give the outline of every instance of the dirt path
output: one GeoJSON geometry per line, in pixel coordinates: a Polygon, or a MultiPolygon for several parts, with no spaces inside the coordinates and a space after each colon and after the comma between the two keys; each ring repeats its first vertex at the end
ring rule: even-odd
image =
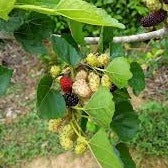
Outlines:
{"type": "Polygon", "coordinates": [[[94,159],[91,155],[92,154],[88,153],[83,156],[76,156],[76,155],[69,152],[67,152],[67,153],[59,155],[58,157],[40,158],[38,158],[34,160],[30,163],[25,164],[21,167],[24,168],[99,168],[98,164],[96,163],[94,159]]]}
{"type": "Polygon", "coordinates": [[[35,89],[39,80],[40,75],[43,71],[42,65],[37,57],[29,54],[25,52],[17,42],[13,41],[9,41],[4,44],[4,47],[0,47],[0,64],[1,64],[10,68],[14,71],[11,84],[8,90],[7,94],[0,98],[0,121],[4,120],[9,122],[13,119],[14,119],[19,115],[21,115],[30,111],[30,109],[28,106],[29,103],[34,100],[35,96],[35,89]]]}
{"type": "MultiPolygon", "coordinates": [[[[67,153],[59,155],[58,157],[54,157],[44,158],[46,157],[41,158],[37,158],[32,161],[33,162],[28,163],[24,163],[22,167],[20,168],[99,168],[98,164],[96,162],[89,152],[83,156],[77,156],[69,152],[67,152],[67,153]]],[[[160,157],[155,157],[155,158],[147,156],[145,157],[140,155],[136,153],[132,154],[137,157],[135,159],[137,164],[137,168],[168,168],[168,159],[158,158],[160,157]],[[140,157],[138,159],[137,155],[138,156],[140,157]]]]}

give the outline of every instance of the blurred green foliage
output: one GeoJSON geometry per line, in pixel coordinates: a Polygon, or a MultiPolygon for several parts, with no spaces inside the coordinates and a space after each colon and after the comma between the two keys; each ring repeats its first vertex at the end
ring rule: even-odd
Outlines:
{"type": "Polygon", "coordinates": [[[139,115],[140,123],[140,128],[139,132],[137,136],[132,143],[132,146],[141,151],[145,154],[155,155],[160,156],[168,156],[168,110],[168,106],[165,106],[157,102],[153,101],[152,101],[143,105],[141,109],[138,111],[139,115]]]}
{"type": "MultiPolygon", "coordinates": [[[[143,3],[142,0],[102,0],[85,0],[88,2],[92,3],[98,7],[105,9],[111,16],[117,19],[126,26],[126,29],[122,31],[117,29],[114,30],[116,31],[115,33],[116,35],[123,34],[129,34],[138,32],[142,31],[142,27],[140,26],[139,21],[141,17],[147,14],[148,10],[143,3]]],[[[89,26],[86,30],[91,35],[93,31],[96,35],[96,29],[89,26]]]]}
{"type": "Polygon", "coordinates": [[[146,77],[150,77],[154,75],[156,70],[163,66],[167,66],[168,64],[168,51],[167,47],[168,43],[168,38],[163,38],[165,39],[156,39],[145,42],[142,42],[130,44],[126,44],[125,47],[126,55],[131,62],[133,61],[137,61],[140,65],[142,65],[145,71],[145,73],[146,77]]]}
{"type": "MultiPolygon", "coordinates": [[[[115,35],[124,34],[129,34],[139,32],[143,30],[139,23],[140,18],[148,12],[148,10],[144,5],[141,0],[90,0],[86,0],[86,1],[91,3],[97,6],[97,7],[105,9],[111,16],[117,19],[122,23],[126,25],[126,29],[124,30],[114,29],[114,33],[115,35]]],[[[10,18],[7,22],[0,19],[0,31],[4,30],[9,32],[16,31],[17,33],[17,29],[22,25],[31,21],[29,17],[29,12],[28,12],[13,10],[10,14],[10,18]]],[[[58,16],[60,17],[53,17],[51,18],[55,20],[56,25],[55,30],[55,32],[59,34],[62,33],[66,33],[70,31],[68,27],[67,21],[65,18],[58,16]]],[[[100,33],[100,27],[88,25],[84,25],[84,31],[86,36],[90,36],[97,35],[100,33]]]]}

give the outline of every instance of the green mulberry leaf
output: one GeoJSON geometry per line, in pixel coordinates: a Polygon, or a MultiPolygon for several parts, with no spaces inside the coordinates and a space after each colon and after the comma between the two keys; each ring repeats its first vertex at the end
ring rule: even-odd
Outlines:
{"type": "Polygon", "coordinates": [[[117,87],[122,88],[127,86],[129,79],[133,78],[132,77],[132,74],[130,70],[130,64],[129,64],[127,59],[123,57],[120,57],[113,59],[106,69],[105,71],[109,76],[111,80],[117,87]]]}
{"type": "Polygon", "coordinates": [[[16,0],[0,0],[0,18],[7,20],[8,19],[8,15],[12,10],[14,7],[14,3],[15,5],[16,0]]]}
{"type": "Polygon", "coordinates": [[[98,125],[103,127],[105,128],[109,128],[115,109],[115,106],[113,101],[113,97],[109,90],[107,88],[103,87],[101,87],[97,92],[93,94],[93,95],[89,101],[84,107],[85,111],[89,114],[98,125]]]}
{"type": "Polygon", "coordinates": [[[117,155],[114,147],[112,147],[107,137],[107,135],[104,129],[100,129],[93,137],[90,141],[89,144],[91,152],[92,152],[100,166],[100,167],[105,168],[124,168],[123,165],[122,161],[120,159],[117,155]]]}
{"type": "Polygon", "coordinates": [[[81,54],[77,45],[71,36],[69,37],[70,36],[65,36],[61,37],[53,36],[52,39],[53,47],[55,52],[61,60],[69,64],[74,66],[76,65],[80,62],[82,58],[82,54],[81,54]]]}
{"type": "Polygon", "coordinates": [[[61,118],[65,116],[67,111],[66,108],[66,104],[64,99],[62,95],[59,91],[54,91],[56,90],[51,89],[52,83],[53,81],[51,76],[44,76],[41,80],[38,86],[37,93],[37,106],[38,116],[39,114],[40,118],[49,119],[61,118]]]}
{"type": "Polygon", "coordinates": [[[141,91],[143,91],[145,88],[145,76],[143,70],[140,65],[136,62],[132,62],[131,65],[131,72],[133,73],[133,77],[129,80],[129,84],[133,89],[134,93],[137,95],[139,95],[141,91]]]}
{"type": "Polygon", "coordinates": [[[20,9],[36,11],[42,13],[52,15],[60,15],[73,20],[84,23],[89,24],[103,26],[111,26],[121,28],[125,28],[125,26],[109,15],[102,9],[97,8],[97,7],[82,0],[60,0],[55,1],[55,5],[53,0],[50,0],[46,2],[45,0],[39,0],[34,2],[31,0],[31,3],[30,3],[26,0],[19,0],[17,5],[15,5],[16,8],[20,8],[20,9]],[[51,4],[52,2],[52,6],[51,4]]]}
{"type": "Polygon", "coordinates": [[[116,107],[115,105],[116,110],[111,124],[111,128],[118,134],[119,138],[123,141],[129,141],[133,138],[134,138],[138,131],[139,127],[139,121],[138,116],[134,111],[132,106],[129,101],[124,101],[116,103],[116,107]]]}

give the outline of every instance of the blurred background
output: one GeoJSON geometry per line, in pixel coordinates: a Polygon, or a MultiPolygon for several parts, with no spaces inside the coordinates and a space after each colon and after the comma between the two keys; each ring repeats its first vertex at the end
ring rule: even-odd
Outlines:
{"type": "MultiPolygon", "coordinates": [[[[12,39],[0,38],[0,63],[10,68],[14,69],[14,75],[12,79],[12,83],[6,94],[0,98],[0,168],[48,168],[52,167],[67,168],[76,168],[80,167],[92,168],[96,168],[97,166],[87,153],[86,156],[77,158],[69,153],[55,157],[63,152],[60,148],[58,144],[57,136],[47,131],[47,122],[38,118],[35,107],[36,96],[35,91],[40,77],[46,70],[48,66],[54,62],[54,56],[52,57],[43,53],[39,56],[34,55],[39,50],[38,46],[32,48],[33,44],[25,48],[25,44],[29,42],[20,40],[18,35],[18,40],[21,44],[12,39]],[[30,54],[25,51],[32,51],[30,54]]],[[[138,98],[132,94],[132,102],[141,122],[139,132],[135,139],[128,144],[132,155],[136,163],[138,168],[168,168],[168,46],[168,38],[156,39],[148,41],[123,45],[123,50],[119,51],[132,61],[138,61],[142,66],[144,70],[146,78],[146,89],[138,98]]],[[[104,8],[110,15],[124,23],[128,27],[124,30],[114,29],[114,35],[130,35],[150,31],[152,30],[146,30],[140,26],[139,21],[142,16],[148,14],[148,10],[141,0],[86,0],[94,4],[98,7],[104,8]]],[[[22,11],[18,11],[14,10],[11,14],[11,19],[7,22],[0,20],[0,32],[7,31],[9,35],[13,33],[21,32],[25,25],[28,25],[33,22],[28,14],[22,11]]],[[[54,19],[56,23],[54,29],[57,34],[70,32],[66,22],[60,17],[54,19]]],[[[84,30],[85,36],[99,36],[100,32],[100,28],[95,26],[85,25],[84,30]]],[[[87,46],[88,50],[95,50],[96,46],[87,46]]]]}

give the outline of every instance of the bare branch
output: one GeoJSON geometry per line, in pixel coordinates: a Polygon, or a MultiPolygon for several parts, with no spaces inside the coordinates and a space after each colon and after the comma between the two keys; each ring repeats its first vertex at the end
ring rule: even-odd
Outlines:
{"type": "Polygon", "coordinates": [[[144,33],[136,35],[127,36],[119,37],[114,37],[113,42],[116,43],[126,43],[135,42],[144,41],[156,38],[161,38],[167,35],[168,35],[168,28],[163,28],[156,31],[153,31],[148,33],[144,33]]]}
{"type": "MultiPolygon", "coordinates": [[[[126,36],[116,37],[113,38],[113,42],[116,43],[126,43],[137,42],[144,41],[156,38],[161,38],[167,35],[168,35],[168,28],[164,27],[166,28],[164,28],[154,31],[146,33],[139,34],[135,35],[126,36]]],[[[85,40],[86,44],[98,44],[99,38],[100,37],[85,37],[85,40]]],[[[0,39],[13,39],[13,36],[0,32],[0,39]]],[[[61,35],[57,35],[55,36],[59,36],[61,35]]]]}
{"type": "MultiPolygon", "coordinates": [[[[168,28],[163,28],[156,31],[153,31],[148,33],[144,33],[140,34],[127,36],[115,37],[113,38],[113,42],[116,43],[126,43],[137,42],[144,41],[156,38],[161,38],[167,35],[168,35],[168,28]]],[[[87,44],[97,44],[99,40],[99,37],[86,37],[85,40],[87,44]]]]}
{"type": "Polygon", "coordinates": [[[85,37],[85,40],[86,44],[98,44],[99,38],[100,37],[85,37]]]}

